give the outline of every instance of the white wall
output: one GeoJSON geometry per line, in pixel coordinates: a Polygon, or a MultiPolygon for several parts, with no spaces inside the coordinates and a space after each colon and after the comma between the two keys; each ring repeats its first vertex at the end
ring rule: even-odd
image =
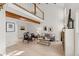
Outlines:
{"type": "Polygon", "coordinates": [[[76,17],[75,24],[76,25],[75,28],[75,55],[79,56],[79,11],[77,9],[76,13],[76,17]]]}
{"type": "Polygon", "coordinates": [[[64,30],[65,34],[65,44],[64,42],[65,50],[65,56],[74,56],[75,55],[74,51],[75,53],[74,48],[75,50],[74,45],[74,40],[75,42],[74,37],[74,29],[66,29],[64,30]]]}
{"type": "Polygon", "coordinates": [[[76,33],[76,35],[75,39],[76,37],[75,42],[75,55],[78,56],[79,56],[79,33],[76,33]]]}
{"type": "Polygon", "coordinates": [[[27,32],[27,25],[25,21],[17,20],[18,22],[17,21],[18,27],[18,37],[19,39],[23,39],[23,36],[24,32],[27,32]],[[25,30],[20,30],[22,25],[23,26],[25,27],[25,30]]]}
{"type": "Polygon", "coordinates": [[[8,17],[6,17],[6,21],[8,22],[12,22],[15,23],[15,32],[6,32],[6,43],[7,47],[11,46],[15,44],[19,41],[22,41],[23,40],[23,36],[25,32],[36,33],[37,32],[37,28],[39,28],[39,24],[37,24],[25,21],[23,19],[21,20],[8,17]],[[25,30],[20,30],[21,26],[24,26],[25,28],[25,30]]]}
{"type": "Polygon", "coordinates": [[[79,57],[79,10],[78,12],[79,8],[79,4],[77,3],[71,3],[73,4],[67,3],[67,5],[66,3],[64,7],[67,9],[67,14],[69,10],[71,7],[71,16],[75,23],[74,26],[75,24],[75,33],[74,36],[75,34],[74,43],[72,44],[76,45],[74,47],[75,51],[75,55],[78,55],[79,57]]]}
{"type": "Polygon", "coordinates": [[[52,4],[39,4],[41,5],[37,5],[44,11],[44,24],[43,22],[41,26],[44,26],[53,27],[53,33],[55,34],[56,38],[56,40],[60,40],[61,37],[60,34],[64,25],[64,8],[62,8],[52,4]]]}
{"type": "Polygon", "coordinates": [[[31,23],[27,23],[27,30],[32,33],[37,33],[37,31],[40,26],[40,24],[31,23]]]}
{"type": "Polygon", "coordinates": [[[36,24],[31,22],[23,21],[22,22],[23,19],[20,20],[17,20],[18,28],[18,38],[22,40],[23,38],[24,33],[26,32],[35,33],[37,32],[37,27],[38,29],[40,24],[36,24]],[[25,28],[25,30],[20,30],[21,26],[24,26],[25,28]]]}
{"type": "Polygon", "coordinates": [[[28,31],[27,30],[27,25],[25,21],[22,21],[18,19],[7,17],[6,18],[6,22],[11,22],[15,23],[15,32],[6,32],[6,43],[7,47],[11,46],[15,44],[20,41],[22,41],[24,32],[28,31]],[[24,31],[25,30],[20,30],[21,26],[24,26],[26,30],[24,31]]]}
{"type": "Polygon", "coordinates": [[[17,19],[6,17],[6,22],[13,22],[15,25],[15,31],[13,32],[6,32],[6,47],[8,47],[17,43],[18,41],[18,28],[17,19]]]}
{"type": "Polygon", "coordinates": [[[3,9],[0,10],[0,55],[3,54],[1,55],[5,55],[6,51],[5,53],[6,50],[5,49],[6,43],[5,45],[6,40],[5,33],[6,35],[5,30],[5,6],[4,4],[3,9]]]}

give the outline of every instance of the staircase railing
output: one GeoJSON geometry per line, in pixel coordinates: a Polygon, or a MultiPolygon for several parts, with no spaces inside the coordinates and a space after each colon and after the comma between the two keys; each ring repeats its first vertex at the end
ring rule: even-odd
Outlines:
{"type": "Polygon", "coordinates": [[[44,20],[44,12],[34,3],[12,3],[19,7],[25,10],[26,11],[27,11],[32,14],[44,20]]]}

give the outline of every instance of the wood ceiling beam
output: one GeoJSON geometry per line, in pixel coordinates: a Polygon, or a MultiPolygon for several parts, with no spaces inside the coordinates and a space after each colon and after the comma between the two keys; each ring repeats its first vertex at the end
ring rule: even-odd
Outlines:
{"type": "MultiPolygon", "coordinates": [[[[21,17],[22,19],[25,19],[24,21],[32,22],[32,23],[40,24],[40,22],[39,21],[37,21],[27,18],[8,11],[6,11],[6,15],[7,17],[16,18],[16,19],[21,20],[21,17]]],[[[23,21],[23,20],[22,21],[23,21]]]]}

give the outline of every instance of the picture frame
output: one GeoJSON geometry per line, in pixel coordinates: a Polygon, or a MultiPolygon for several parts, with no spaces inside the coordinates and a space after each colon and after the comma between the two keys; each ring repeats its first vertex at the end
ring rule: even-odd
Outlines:
{"type": "Polygon", "coordinates": [[[50,29],[49,27],[49,31],[52,31],[51,27],[50,29]]]}
{"type": "Polygon", "coordinates": [[[15,23],[13,22],[6,22],[6,32],[15,32],[15,23]]]}
{"type": "Polygon", "coordinates": [[[21,26],[20,30],[25,30],[25,27],[23,26],[21,26]]]}
{"type": "Polygon", "coordinates": [[[47,31],[47,27],[45,25],[44,27],[44,31],[47,31]]]}

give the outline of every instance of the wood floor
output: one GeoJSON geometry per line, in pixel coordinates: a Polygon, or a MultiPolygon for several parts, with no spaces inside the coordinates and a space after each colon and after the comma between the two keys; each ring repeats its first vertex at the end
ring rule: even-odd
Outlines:
{"type": "Polygon", "coordinates": [[[28,43],[24,42],[26,43],[21,42],[17,43],[17,44],[7,48],[7,56],[63,56],[64,55],[63,48],[61,42],[52,42],[50,46],[43,45],[39,44],[37,44],[37,41],[35,41],[33,42],[28,43]]]}

